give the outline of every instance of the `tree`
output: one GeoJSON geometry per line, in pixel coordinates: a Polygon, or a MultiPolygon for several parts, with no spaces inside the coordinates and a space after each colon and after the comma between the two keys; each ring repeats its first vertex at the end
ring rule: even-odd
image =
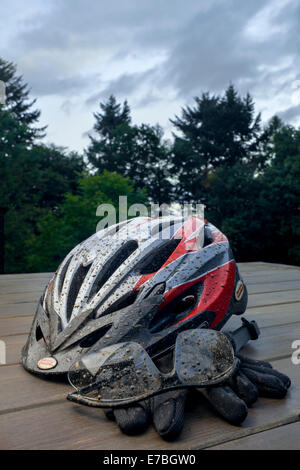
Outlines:
{"type": "Polygon", "coordinates": [[[262,156],[259,150],[261,142],[261,119],[259,114],[255,115],[253,100],[249,94],[242,98],[238,94],[234,87],[230,85],[223,96],[217,96],[203,93],[201,97],[195,97],[195,106],[183,108],[181,117],[176,116],[172,123],[180,133],[180,135],[174,135],[173,160],[173,170],[178,180],[179,193],[182,199],[194,201],[201,199],[205,191],[205,182],[207,175],[212,169],[222,167],[231,167],[237,164],[247,164],[255,167],[262,164],[262,156]]]}
{"type": "MultiPolygon", "coordinates": [[[[17,212],[15,206],[20,202],[20,187],[22,184],[22,166],[20,163],[28,151],[26,144],[30,134],[27,126],[19,123],[15,117],[9,112],[0,108],[0,178],[2,183],[0,187],[0,205],[2,217],[3,233],[1,234],[0,247],[1,256],[3,260],[2,265],[5,271],[14,272],[21,270],[24,266],[21,261],[24,256],[22,243],[27,234],[30,229],[29,225],[23,223],[22,218],[17,212]]],[[[32,217],[32,211],[28,214],[24,207],[22,215],[26,212],[28,216],[32,217]]]]}
{"type": "MultiPolygon", "coordinates": [[[[82,158],[76,154],[67,154],[55,147],[40,146],[33,146],[30,150],[24,149],[14,154],[13,158],[7,163],[5,181],[9,184],[3,188],[1,199],[6,201],[5,206],[9,208],[5,216],[5,272],[28,272],[26,257],[26,240],[36,234],[38,221],[44,214],[58,213],[66,192],[71,191],[76,194],[78,190],[77,180],[83,167],[82,158]]],[[[0,172],[3,175],[3,168],[0,172]]]]}
{"type": "Polygon", "coordinates": [[[22,165],[22,186],[21,190],[23,195],[27,193],[32,204],[40,208],[47,208],[54,210],[63,202],[65,193],[70,192],[76,194],[78,190],[78,180],[85,167],[83,157],[74,151],[69,152],[64,148],[56,146],[53,144],[46,145],[41,144],[37,145],[33,145],[25,160],[22,165]]]}
{"type": "Polygon", "coordinates": [[[104,171],[101,175],[91,175],[85,174],[79,181],[79,187],[80,189],[78,194],[67,193],[65,199],[58,212],[54,212],[43,214],[39,219],[37,225],[37,232],[30,237],[26,244],[26,251],[27,269],[30,271],[43,271],[55,270],[66,254],[76,245],[94,233],[99,219],[96,215],[96,209],[101,204],[111,204],[116,208],[117,218],[118,212],[119,196],[127,195],[129,205],[136,203],[146,203],[146,195],[145,191],[136,191],[131,181],[116,173],[104,171]]]}
{"type": "Polygon", "coordinates": [[[280,129],[273,135],[273,151],[274,155],[270,165],[261,177],[261,187],[260,198],[258,202],[261,208],[261,222],[263,229],[263,235],[264,259],[274,262],[281,262],[296,265],[300,265],[300,129],[296,129],[292,126],[282,125],[280,129]]]}
{"type": "MultiPolygon", "coordinates": [[[[5,268],[6,272],[26,272],[27,268],[25,257],[25,241],[35,232],[37,219],[44,213],[50,211],[56,211],[63,200],[66,192],[71,191],[76,195],[78,178],[83,169],[83,158],[75,153],[67,154],[65,150],[54,146],[37,145],[32,143],[28,145],[31,134],[29,127],[20,121],[9,111],[0,109],[0,176],[2,183],[0,187],[0,208],[6,209],[4,233],[5,237],[5,268]]],[[[2,238],[2,248],[4,243],[2,238]]]]}
{"type": "Polygon", "coordinates": [[[225,233],[229,240],[234,253],[239,261],[246,261],[262,259],[261,254],[263,247],[263,234],[260,228],[262,221],[262,216],[261,209],[258,203],[260,197],[261,187],[261,182],[259,178],[254,178],[252,174],[245,165],[238,163],[231,167],[220,167],[209,173],[206,182],[206,190],[208,195],[208,199],[205,210],[205,217],[216,225],[225,233]]]}
{"type": "Polygon", "coordinates": [[[231,167],[220,167],[211,172],[207,180],[209,195],[209,202],[206,209],[206,217],[222,229],[228,237],[235,254],[239,261],[265,261],[300,265],[300,131],[291,126],[281,124],[275,127],[275,131],[269,143],[269,162],[267,167],[257,175],[253,175],[245,165],[237,164],[231,167]]]}
{"type": "Polygon", "coordinates": [[[130,111],[127,101],[124,101],[123,105],[117,103],[116,98],[112,95],[111,95],[106,103],[100,103],[100,107],[103,112],[93,113],[97,123],[94,124],[94,129],[99,136],[108,140],[112,139],[112,133],[115,128],[123,124],[130,124],[131,120],[130,111]]]}
{"type": "Polygon", "coordinates": [[[0,79],[5,83],[6,89],[6,105],[1,105],[2,109],[9,111],[13,117],[17,119],[19,123],[26,126],[30,133],[28,138],[31,142],[36,138],[40,138],[44,136],[44,131],[47,127],[39,127],[41,128],[34,127],[40,118],[40,111],[33,108],[37,100],[31,100],[29,97],[29,90],[27,84],[23,82],[23,77],[17,75],[17,70],[16,65],[11,62],[5,60],[0,57],[0,79]]]}
{"type": "Polygon", "coordinates": [[[121,104],[117,104],[115,99],[112,95],[106,103],[100,103],[102,113],[95,113],[96,121],[94,127],[97,137],[91,137],[91,143],[86,152],[88,160],[92,166],[101,174],[104,170],[115,171],[132,180],[138,189],[146,188],[150,200],[159,203],[168,202],[171,197],[171,184],[169,180],[170,154],[167,143],[163,141],[163,133],[160,127],[143,124],[139,126],[131,124],[130,109],[125,101],[122,109],[121,104]]]}

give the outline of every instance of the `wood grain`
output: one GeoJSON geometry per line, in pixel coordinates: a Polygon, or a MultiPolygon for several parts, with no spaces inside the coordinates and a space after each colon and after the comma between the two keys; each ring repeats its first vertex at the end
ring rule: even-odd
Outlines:
{"type": "Polygon", "coordinates": [[[288,425],[289,426],[282,426],[266,431],[257,433],[247,437],[235,440],[216,446],[211,447],[209,450],[286,450],[299,450],[300,444],[300,422],[296,422],[288,425]]]}
{"type": "MultiPolygon", "coordinates": [[[[296,441],[300,428],[300,367],[291,363],[291,342],[300,338],[300,268],[259,263],[243,263],[239,266],[249,290],[249,308],[246,315],[248,319],[256,319],[261,327],[262,334],[259,340],[246,347],[243,352],[254,358],[271,359],[276,367],[292,377],[293,386],[285,400],[260,399],[250,411],[246,420],[241,427],[231,426],[215,415],[201,396],[192,395],[189,400],[184,431],[178,440],[173,443],[168,443],[159,438],[151,426],[143,436],[129,437],[122,434],[114,423],[105,418],[102,411],[79,406],[66,401],[65,397],[70,388],[69,384],[37,378],[25,371],[20,364],[0,366],[0,449],[177,449],[236,449],[285,448],[300,449],[300,443],[296,441]]],[[[0,338],[6,341],[8,364],[14,364],[19,361],[21,347],[25,343],[40,294],[51,277],[51,272],[0,276],[0,338]]],[[[232,317],[226,328],[231,329],[241,324],[239,317],[232,317]]]]}
{"type": "Polygon", "coordinates": [[[297,367],[290,368],[290,360],[286,359],[273,364],[279,369],[288,371],[294,382],[288,397],[284,400],[260,399],[258,403],[250,410],[247,418],[241,426],[233,426],[220,419],[207,405],[200,396],[194,396],[194,402],[188,404],[189,409],[186,413],[185,426],[182,434],[179,439],[172,443],[168,443],[162,440],[151,427],[142,435],[131,437],[122,434],[114,422],[107,421],[101,410],[93,409],[73,404],[69,402],[49,405],[37,408],[21,410],[17,412],[0,415],[0,447],[7,449],[145,449],[203,449],[248,436],[289,423],[294,422],[298,419],[300,408],[300,383],[297,367]],[[30,429],[29,433],[25,431],[30,429]]]}

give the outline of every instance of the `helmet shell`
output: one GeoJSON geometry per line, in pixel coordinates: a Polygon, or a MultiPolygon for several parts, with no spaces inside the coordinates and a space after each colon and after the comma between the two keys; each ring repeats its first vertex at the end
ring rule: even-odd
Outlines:
{"type": "Polygon", "coordinates": [[[240,275],[227,239],[217,228],[205,220],[195,217],[166,217],[153,219],[146,217],[138,217],[99,231],[77,246],[66,256],[46,288],[39,302],[28,340],[22,352],[22,360],[25,368],[40,375],[66,373],[71,363],[79,356],[87,353],[90,348],[96,348],[123,341],[125,337],[139,342],[154,355],[173,347],[178,332],[191,327],[202,327],[220,329],[232,315],[244,313],[247,303],[247,291],[240,275]]]}

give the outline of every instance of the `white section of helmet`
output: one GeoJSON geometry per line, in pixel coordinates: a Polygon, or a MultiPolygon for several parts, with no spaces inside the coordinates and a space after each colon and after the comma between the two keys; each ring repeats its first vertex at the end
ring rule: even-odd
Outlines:
{"type": "MultiPolygon", "coordinates": [[[[150,256],[155,248],[161,244],[163,240],[171,240],[175,234],[180,238],[180,230],[188,218],[176,217],[165,217],[153,219],[146,217],[137,217],[137,218],[125,221],[100,231],[78,245],[68,254],[59,267],[44,297],[44,309],[46,309],[47,302],[51,301],[52,307],[61,320],[62,330],[77,316],[97,309],[97,317],[101,316],[111,305],[123,296],[131,292],[141,276],[135,266],[149,254],[150,256]],[[121,258],[117,258],[121,252],[121,258]],[[100,288],[96,287],[99,282],[100,288]],[[52,299],[48,300],[51,294],[52,299]],[[79,277],[79,281],[75,280],[79,277]]],[[[196,239],[198,248],[203,247],[204,235],[204,221],[201,221],[196,230],[189,236],[188,240],[196,239]]]]}

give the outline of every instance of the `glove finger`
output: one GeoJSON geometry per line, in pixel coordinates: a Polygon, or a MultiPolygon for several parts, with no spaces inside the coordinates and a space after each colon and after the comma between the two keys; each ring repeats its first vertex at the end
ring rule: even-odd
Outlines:
{"type": "Polygon", "coordinates": [[[248,412],[248,408],[245,402],[237,396],[232,389],[228,386],[221,386],[217,387],[214,387],[202,389],[198,389],[207,399],[216,411],[227,421],[232,424],[236,424],[237,425],[243,422],[247,416],[248,412]]]}
{"type": "Polygon", "coordinates": [[[105,408],[104,411],[104,413],[107,419],[114,422],[115,418],[114,412],[112,408],[105,408]]]}
{"type": "Polygon", "coordinates": [[[255,366],[247,367],[247,365],[242,364],[241,369],[242,370],[252,370],[256,372],[264,374],[271,375],[278,378],[288,390],[289,386],[290,388],[291,382],[291,381],[289,377],[282,373],[272,368],[267,368],[255,366]]]}
{"type": "Polygon", "coordinates": [[[245,402],[247,406],[250,406],[258,400],[259,394],[257,387],[249,380],[247,376],[240,371],[238,374],[231,378],[228,382],[233,391],[237,394],[239,398],[245,402]]]}
{"type": "Polygon", "coordinates": [[[165,440],[174,440],[181,433],[184,423],[184,411],[187,394],[187,390],[175,390],[177,391],[168,392],[155,396],[152,400],[153,423],[158,434],[165,440]]]}
{"type": "Polygon", "coordinates": [[[151,418],[149,403],[145,402],[140,402],[133,406],[126,408],[115,409],[113,412],[116,421],[118,425],[122,432],[126,434],[131,435],[139,434],[145,431],[149,424],[151,420],[151,418]]]}
{"type": "Polygon", "coordinates": [[[248,378],[257,388],[260,396],[272,398],[282,398],[286,395],[290,382],[283,381],[281,377],[283,375],[278,372],[273,370],[265,369],[256,370],[248,368],[243,368],[242,371],[248,378]]]}
{"type": "Polygon", "coordinates": [[[268,362],[261,360],[256,360],[239,354],[239,355],[236,356],[241,360],[241,364],[244,365],[252,367],[252,366],[257,367],[262,367],[270,369],[273,369],[272,365],[268,362]]]}

